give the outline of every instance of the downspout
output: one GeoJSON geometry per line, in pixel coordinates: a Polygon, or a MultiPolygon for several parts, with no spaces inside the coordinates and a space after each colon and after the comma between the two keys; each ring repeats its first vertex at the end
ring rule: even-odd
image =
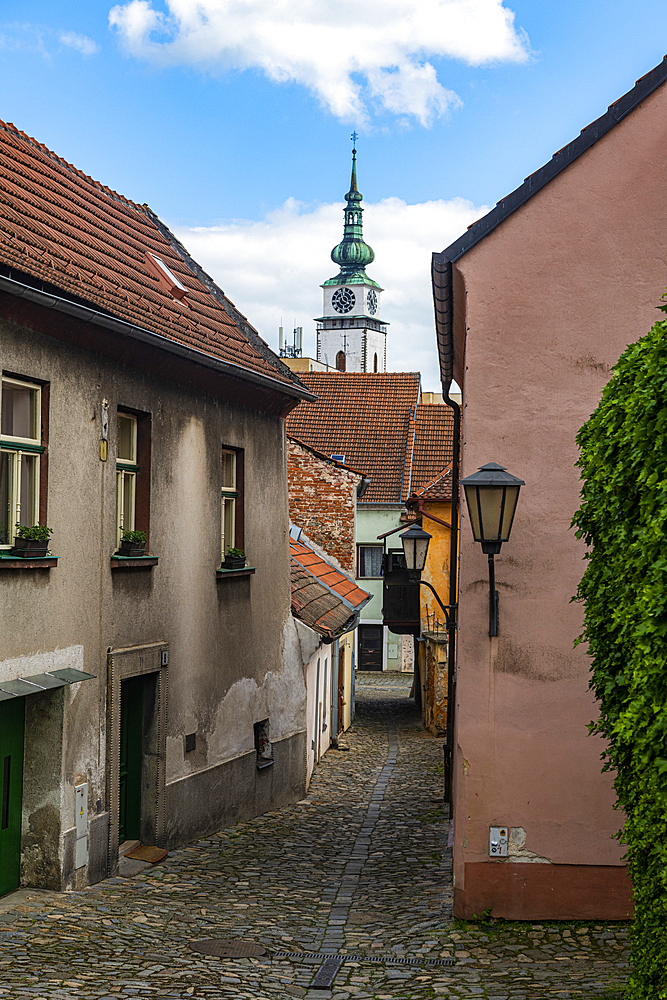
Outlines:
{"type": "Polygon", "coordinates": [[[456,642],[458,611],[457,601],[458,579],[459,490],[460,464],[460,405],[449,396],[452,380],[443,381],[443,400],[452,409],[454,422],[453,432],[451,529],[450,535],[449,586],[449,604],[455,609],[448,622],[448,687],[447,710],[447,742],[445,750],[445,778],[444,799],[448,802],[450,819],[452,818],[453,800],[454,729],[456,690],[456,642]]]}

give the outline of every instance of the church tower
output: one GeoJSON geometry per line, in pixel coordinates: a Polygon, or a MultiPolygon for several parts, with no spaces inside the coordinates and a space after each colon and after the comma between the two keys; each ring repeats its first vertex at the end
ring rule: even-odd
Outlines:
{"type": "Polygon", "coordinates": [[[374,251],[363,241],[362,208],[362,196],[357,187],[356,168],[356,149],[353,149],[351,185],[345,199],[343,240],[331,251],[331,258],[340,268],[338,275],[323,283],[323,316],[317,319],[317,360],[343,371],[356,372],[386,372],[386,338],[387,324],[380,319],[380,300],[383,289],[365,273],[365,267],[374,261],[374,251]]]}

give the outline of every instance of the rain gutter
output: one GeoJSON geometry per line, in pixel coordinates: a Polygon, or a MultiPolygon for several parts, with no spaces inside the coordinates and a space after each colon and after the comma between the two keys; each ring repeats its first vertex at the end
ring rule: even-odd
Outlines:
{"type": "Polygon", "coordinates": [[[306,389],[259,374],[240,365],[222,360],[203,352],[187,347],[169,338],[110,315],[50,293],[44,292],[11,278],[0,275],[0,290],[43,306],[72,316],[82,321],[94,324],[167,352],[183,359],[213,370],[219,373],[247,381],[286,395],[314,402],[318,398],[306,389]]]}

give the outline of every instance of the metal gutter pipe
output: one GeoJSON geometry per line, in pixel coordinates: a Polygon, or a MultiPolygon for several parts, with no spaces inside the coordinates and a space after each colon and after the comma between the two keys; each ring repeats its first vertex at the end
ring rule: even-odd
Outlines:
{"type": "Polygon", "coordinates": [[[459,404],[449,397],[452,379],[448,378],[443,384],[443,400],[452,409],[454,417],[452,463],[452,495],[449,572],[449,604],[453,611],[447,622],[448,640],[448,685],[447,708],[447,743],[445,751],[445,781],[444,798],[449,804],[450,821],[452,819],[453,805],[454,724],[455,720],[456,676],[456,641],[458,617],[458,557],[459,511],[460,447],[460,424],[461,416],[459,404]]]}

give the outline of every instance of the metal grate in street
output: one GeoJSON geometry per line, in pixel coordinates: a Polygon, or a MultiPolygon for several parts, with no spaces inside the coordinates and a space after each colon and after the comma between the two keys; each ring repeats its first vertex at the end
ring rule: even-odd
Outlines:
{"type": "Polygon", "coordinates": [[[454,959],[425,959],[400,957],[393,955],[380,955],[350,954],[336,955],[319,952],[294,952],[278,951],[273,954],[273,958],[283,958],[291,960],[316,959],[322,959],[326,960],[334,958],[338,959],[342,962],[354,962],[393,965],[424,966],[454,966],[456,963],[454,959]]]}
{"type": "Polygon", "coordinates": [[[234,958],[257,957],[264,955],[266,951],[262,946],[255,943],[242,940],[226,939],[205,939],[197,941],[189,942],[190,949],[198,953],[222,958],[234,958]]]}
{"type": "Polygon", "coordinates": [[[328,956],[325,960],[314,977],[311,983],[311,988],[318,989],[325,989],[331,986],[344,961],[343,958],[336,956],[328,956]]]}

